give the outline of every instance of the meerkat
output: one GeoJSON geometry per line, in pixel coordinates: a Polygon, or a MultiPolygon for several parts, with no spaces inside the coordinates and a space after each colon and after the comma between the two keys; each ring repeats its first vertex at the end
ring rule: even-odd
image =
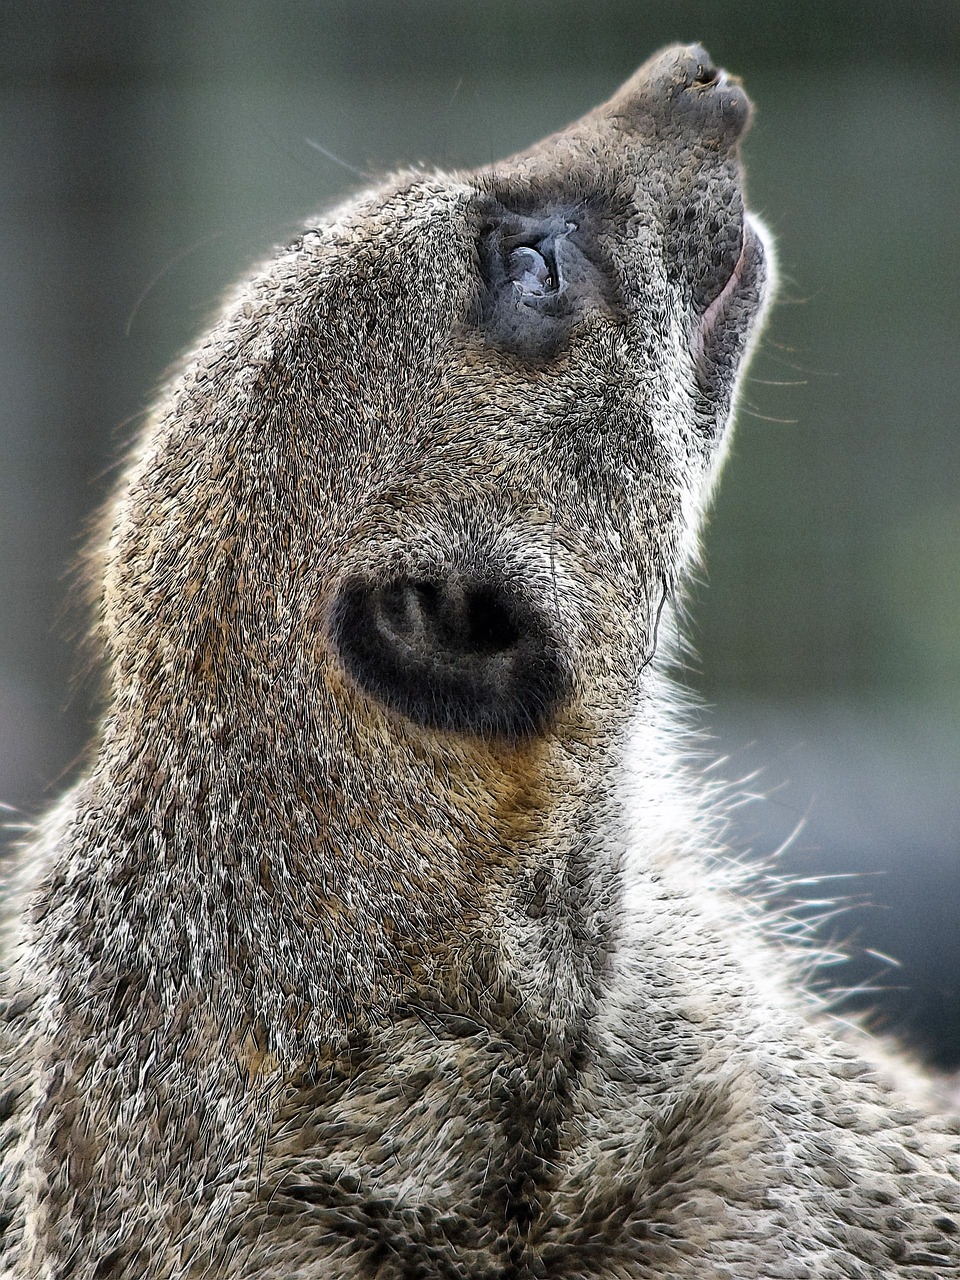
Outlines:
{"type": "Polygon", "coordinates": [[[752,113],[744,90],[694,45],[659,52],[605,105],[526,152],[475,173],[403,172],[314,222],[236,293],[164,395],[133,452],[96,547],[108,699],[88,768],[22,852],[22,921],[9,929],[4,1026],[2,1274],[22,1280],[600,1278],[918,1278],[960,1274],[958,1126],[919,1104],[923,1078],[812,1011],[796,958],[776,939],[722,857],[713,798],[690,761],[661,642],[690,568],[729,435],[737,387],[773,288],[770,238],[745,208],[739,146],[752,113]]]}

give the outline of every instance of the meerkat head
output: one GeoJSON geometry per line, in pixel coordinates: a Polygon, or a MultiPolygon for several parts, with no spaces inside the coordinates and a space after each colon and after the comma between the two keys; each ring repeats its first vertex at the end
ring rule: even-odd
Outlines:
{"type": "Polygon", "coordinates": [[[119,831],[141,830],[151,810],[169,861],[221,904],[210,936],[229,931],[267,1025],[307,1026],[347,975],[368,1002],[391,974],[443,952],[428,937],[462,937],[467,919],[530,851],[573,839],[646,692],[659,617],[696,549],[698,529],[723,449],[738,377],[764,306],[768,269],[763,233],[745,211],[738,147],[751,113],[744,91],[694,46],[657,54],[607,104],[517,157],[470,173],[403,173],[319,219],[230,299],[218,323],[179,373],[140,442],[110,514],[102,618],[112,693],[96,770],[104,796],[124,798],[119,831]]]}
{"type": "Polygon", "coordinates": [[[582,730],[623,718],[654,646],[656,619],[695,550],[699,524],[725,444],[737,378],[762,313],[769,271],[763,232],[745,210],[738,146],[751,116],[747,96],[699,47],[674,48],[656,55],[605,105],[524,153],[473,173],[406,173],[346,204],[310,228],[235,296],[166,399],[121,492],[108,545],[105,626],[117,695],[128,703],[170,707],[182,723],[203,699],[227,722],[233,707],[270,704],[283,734],[277,691],[298,689],[317,715],[383,739],[438,736],[517,743],[575,724],[582,730]]]}
{"type": "Polygon", "coordinates": [[[470,175],[411,180],[362,204],[330,235],[348,256],[333,306],[348,313],[352,301],[366,321],[351,330],[348,368],[371,367],[361,352],[374,348],[379,399],[367,392],[354,527],[326,613],[332,651],[353,683],[380,704],[424,727],[458,733],[513,737],[539,734],[566,705],[611,707],[627,701],[653,648],[655,620],[690,558],[724,447],[737,378],[764,303],[768,272],[763,232],[745,211],[738,145],[751,116],[744,91],[695,48],[669,49],[648,62],[609,103],[520,156],[470,175]]]}

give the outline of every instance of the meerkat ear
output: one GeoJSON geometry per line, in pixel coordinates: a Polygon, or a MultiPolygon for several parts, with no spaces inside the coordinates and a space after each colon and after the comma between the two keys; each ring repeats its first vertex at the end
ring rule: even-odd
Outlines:
{"type": "Polygon", "coordinates": [[[452,577],[440,578],[402,577],[379,583],[354,578],[343,583],[330,610],[330,634],[345,671],[364,692],[423,728],[475,735],[517,739],[541,733],[569,693],[570,683],[557,643],[538,610],[494,580],[452,577]]]}

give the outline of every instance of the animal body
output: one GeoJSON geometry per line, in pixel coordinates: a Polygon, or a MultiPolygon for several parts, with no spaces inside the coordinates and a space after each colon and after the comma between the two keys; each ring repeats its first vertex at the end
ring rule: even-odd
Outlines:
{"type": "Polygon", "coordinates": [[[97,544],[108,705],[87,769],[23,851],[25,914],[10,940],[5,1008],[3,1275],[25,1280],[588,1278],[903,1278],[960,1275],[958,1127],[918,1105],[922,1080],[810,1012],[796,965],[725,868],[709,799],[686,750],[658,645],[692,559],[728,436],[735,389],[769,294],[770,246],[745,208],[738,147],[751,113],[744,91],[695,46],[658,53],[604,106],[524,154],[474,173],[405,172],[330,213],[243,285],[167,391],[134,452],[97,544]]]}

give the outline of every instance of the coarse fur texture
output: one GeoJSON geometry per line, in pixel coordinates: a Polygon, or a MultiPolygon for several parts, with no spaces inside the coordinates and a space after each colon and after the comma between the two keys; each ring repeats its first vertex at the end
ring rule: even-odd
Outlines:
{"type": "Polygon", "coordinates": [[[23,922],[10,928],[3,1027],[1,1274],[21,1280],[601,1278],[912,1278],[960,1274],[958,1126],[922,1105],[922,1075],[810,1012],[797,963],[737,885],[718,847],[711,796],[688,761],[658,643],[690,564],[727,440],[737,381],[770,293],[767,237],[744,211],[738,144],[750,117],[745,93],[693,46],[660,52],[607,104],[530,151],[477,173],[404,173],[333,211],[241,287],[159,404],[132,457],[97,544],[108,705],[88,771],[40,826],[22,857],[23,922]]]}

